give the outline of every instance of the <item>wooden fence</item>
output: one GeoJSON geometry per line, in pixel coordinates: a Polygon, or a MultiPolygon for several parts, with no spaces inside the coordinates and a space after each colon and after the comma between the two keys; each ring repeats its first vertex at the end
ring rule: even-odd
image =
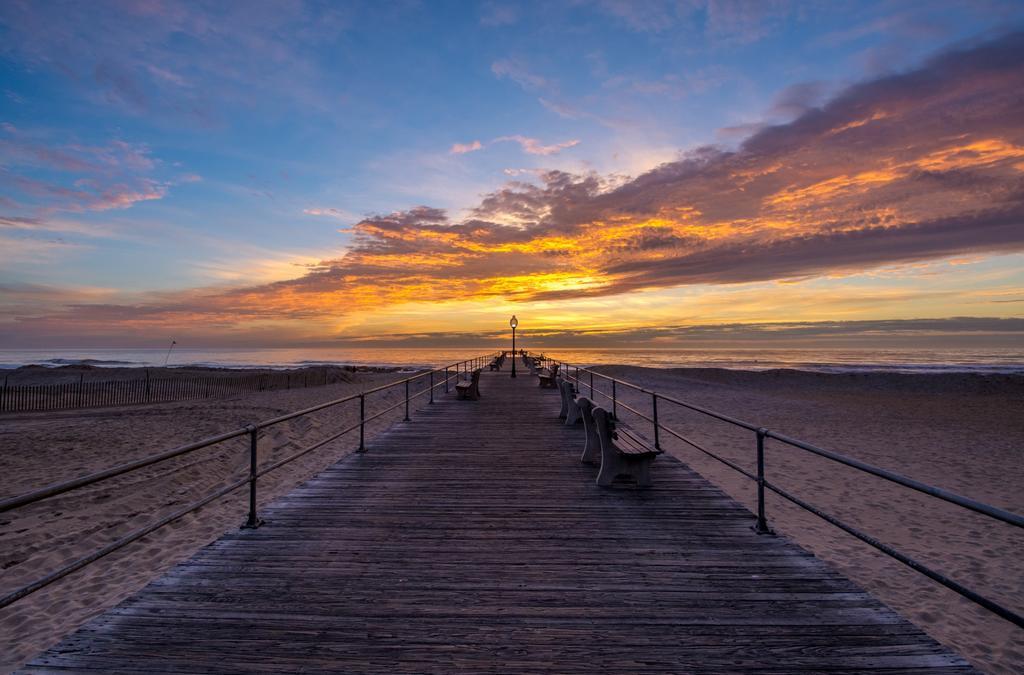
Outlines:
{"type": "Polygon", "coordinates": [[[0,412],[18,412],[103,407],[192,400],[225,396],[238,393],[320,386],[346,380],[340,372],[318,371],[312,370],[308,372],[168,377],[148,377],[122,380],[88,381],[82,375],[77,382],[72,382],[38,385],[9,385],[5,377],[0,393],[0,412]]]}

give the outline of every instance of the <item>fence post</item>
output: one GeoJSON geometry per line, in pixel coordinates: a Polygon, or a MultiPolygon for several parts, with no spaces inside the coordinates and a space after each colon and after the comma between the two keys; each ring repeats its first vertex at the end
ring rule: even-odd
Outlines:
{"type": "Polygon", "coordinates": [[[616,384],[616,380],[612,379],[612,401],[613,405],[612,418],[617,420],[617,401],[616,384]]]}
{"type": "Polygon", "coordinates": [[[263,522],[257,516],[257,508],[256,504],[257,498],[257,468],[258,428],[250,425],[248,429],[250,440],[250,461],[249,490],[249,511],[247,521],[242,527],[244,529],[254,529],[260,526],[263,522]]]}
{"type": "MultiPolygon", "coordinates": [[[[80,374],[80,378],[78,388],[78,407],[83,407],[83,394],[84,374],[80,374]]],[[[147,394],[148,392],[148,369],[147,371],[147,394]]]]}
{"type": "Polygon", "coordinates": [[[654,441],[655,449],[661,450],[660,441],[660,436],[658,410],[658,397],[656,392],[652,392],[652,415],[654,430],[654,441]]]}
{"type": "Polygon", "coordinates": [[[5,410],[6,408],[6,403],[8,388],[8,378],[5,374],[3,389],[3,391],[0,395],[0,411],[5,410]]]}
{"type": "Polygon", "coordinates": [[[768,430],[764,428],[760,428],[756,431],[757,447],[757,521],[753,529],[759,534],[773,534],[767,524],[765,513],[765,507],[764,490],[765,484],[764,449],[764,441],[768,430]]]}
{"type": "Polygon", "coordinates": [[[429,404],[434,404],[434,371],[430,371],[429,378],[429,384],[430,382],[429,391],[430,391],[429,398],[429,404]]]}
{"type": "Polygon", "coordinates": [[[449,393],[449,368],[447,365],[445,368],[445,394],[449,393]]]}
{"type": "Polygon", "coordinates": [[[359,427],[360,431],[359,438],[359,447],[356,451],[361,453],[366,452],[364,439],[365,415],[365,395],[361,392],[359,396],[360,406],[360,423],[359,427]]]}
{"type": "Polygon", "coordinates": [[[410,383],[409,379],[405,379],[405,412],[404,421],[410,421],[409,412],[409,387],[410,383]]]}
{"type": "Polygon", "coordinates": [[[590,376],[590,398],[593,403],[594,401],[594,375],[592,370],[589,374],[590,376]]]}

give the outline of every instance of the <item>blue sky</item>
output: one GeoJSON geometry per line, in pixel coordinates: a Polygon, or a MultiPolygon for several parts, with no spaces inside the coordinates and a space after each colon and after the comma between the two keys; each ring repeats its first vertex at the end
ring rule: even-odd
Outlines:
{"type": "MultiPolygon", "coordinates": [[[[21,317],[12,334],[34,319],[58,315],[71,327],[78,305],[152,306],[200,295],[301,278],[360,247],[358,222],[423,206],[444,210],[451,224],[470,218],[488,196],[510,184],[536,184],[545,171],[596,177],[607,190],[708,145],[733,151],[764,128],[792,123],[859,83],[913,70],[937,53],[986,42],[1020,26],[1024,5],[1018,2],[589,2],[211,3],[139,2],[66,3],[8,1],[0,9],[0,215],[8,219],[0,233],[8,255],[0,275],[13,313],[21,317]]],[[[420,310],[376,325],[325,327],[340,334],[395,330],[420,310]]],[[[1006,267],[1017,263],[1012,251],[1001,251],[999,293],[1019,282],[1006,267]]],[[[332,314],[361,304],[335,292],[336,310],[320,299],[310,305],[332,314]]],[[[916,316],[913,305],[892,313],[916,316]]],[[[46,320],[48,336],[61,324],[46,320]]],[[[851,284],[878,284],[876,276],[851,284]]],[[[507,213],[491,221],[510,223],[507,213]]]]}

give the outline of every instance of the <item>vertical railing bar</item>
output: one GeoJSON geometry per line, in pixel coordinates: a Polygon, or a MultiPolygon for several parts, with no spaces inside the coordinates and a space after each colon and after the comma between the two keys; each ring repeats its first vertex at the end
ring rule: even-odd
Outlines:
{"type": "Polygon", "coordinates": [[[432,370],[429,375],[429,403],[432,404],[434,403],[434,371],[432,370]]]}
{"type": "Polygon", "coordinates": [[[360,408],[360,426],[359,445],[357,452],[361,453],[366,451],[365,446],[365,436],[364,432],[365,424],[365,395],[361,393],[359,396],[360,408]]]}
{"type": "Polygon", "coordinates": [[[254,529],[260,526],[262,522],[257,516],[257,486],[258,440],[258,427],[249,425],[248,429],[250,440],[250,464],[249,487],[249,511],[247,521],[242,527],[245,529],[254,529]]]}
{"type": "Polygon", "coordinates": [[[660,428],[658,412],[658,396],[656,392],[652,392],[652,414],[654,437],[654,445],[656,450],[661,450],[660,441],[660,428]]]}
{"type": "Polygon", "coordinates": [[[409,379],[405,379],[405,412],[404,421],[410,421],[409,412],[409,379]]]}
{"type": "Polygon", "coordinates": [[[612,398],[613,408],[612,415],[613,419],[618,419],[617,414],[617,401],[616,384],[616,380],[612,379],[612,398]]]}
{"type": "Polygon", "coordinates": [[[758,534],[772,534],[766,520],[765,509],[765,473],[764,450],[764,443],[767,432],[766,428],[760,428],[756,431],[757,451],[757,520],[754,529],[758,534]]]}

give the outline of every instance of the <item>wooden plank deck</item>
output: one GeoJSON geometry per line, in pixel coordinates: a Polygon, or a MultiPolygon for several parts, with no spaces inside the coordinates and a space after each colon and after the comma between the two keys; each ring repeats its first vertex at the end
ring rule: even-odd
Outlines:
{"type": "Polygon", "coordinates": [[[480,401],[454,401],[454,393],[373,441],[367,454],[346,457],[266,510],[263,528],[231,532],[34,660],[25,670],[35,672],[59,669],[152,672],[451,672],[697,672],[893,671],[973,672],[964,661],[786,538],[755,535],[752,514],[679,462],[665,455],[654,464],[654,489],[598,489],[593,468],[578,463],[584,432],[559,424],[557,391],[539,389],[527,372],[513,381],[506,370],[482,375],[480,401]]]}

